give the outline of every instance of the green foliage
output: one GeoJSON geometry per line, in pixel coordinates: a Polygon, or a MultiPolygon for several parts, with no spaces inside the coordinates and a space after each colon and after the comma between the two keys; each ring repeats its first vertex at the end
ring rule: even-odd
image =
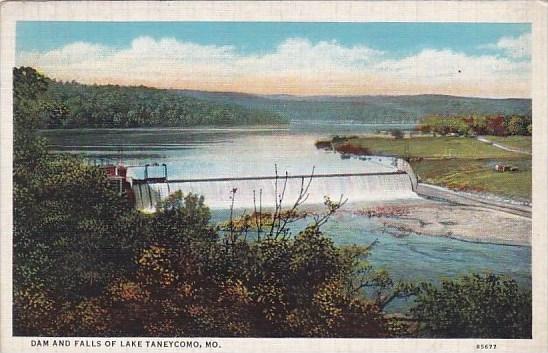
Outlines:
{"type": "Polygon", "coordinates": [[[66,124],[65,120],[67,120],[69,116],[70,112],[68,108],[62,103],[52,102],[45,103],[43,108],[46,116],[41,120],[45,120],[46,126],[49,128],[61,128],[66,124]]]}
{"type": "Polygon", "coordinates": [[[134,254],[131,249],[136,236],[126,222],[131,220],[131,215],[123,212],[129,209],[129,205],[113,191],[109,188],[105,175],[99,169],[83,165],[79,160],[67,158],[52,158],[48,162],[33,171],[31,185],[22,192],[22,198],[16,198],[16,234],[17,238],[15,262],[29,263],[28,254],[34,255],[41,266],[32,267],[32,272],[45,281],[57,296],[69,294],[75,296],[86,296],[88,292],[99,290],[111,277],[114,272],[124,271],[134,254]],[[124,237],[118,236],[121,232],[126,232],[124,237]]]}
{"type": "Polygon", "coordinates": [[[45,141],[37,138],[34,131],[40,126],[40,121],[43,110],[44,95],[48,87],[49,81],[46,77],[37,73],[33,68],[18,68],[13,69],[14,83],[13,89],[14,137],[14,177],[17,181],[17,178],[25,168],[32,170],[37,162],[44,158],[47,152],[45,148],[45,141]]]}
{"type": "MultiPolygon", "coordinates": [[[[152,236],[141,249],[136,259],[137,270],[111,281],[103,293],[90,303],[85,299],[85,309],[101,314],[103,319],[98,325],[97,332],[107,332],[112,335],[183,336],[217,336],[298,337],[302,336],[321,337],[381,337],[387,335],[384,318],[379,306],[349,284],[353,283],[353,267],[357,258],[365,255],[364,249],[340,250],[314,226],[308,227],[294,238],[269,236],[250,243],[238,234],[223,232],[219,233],[208,225],[208,211],[199,197],[175,193],[154,215],[148,215],[147,232],[152,236]]],[[[80,324],[71,328],[63,326],[72,335],[89,333],[88,329],[80,324]]],[[[93,322],[94,315],[90,314],[86,322],[93,322]]],[[[81,313],[75,319],[81,321],[81,313]]]]}
{"type": "Polygon", "coordinates": [[[497,136],[518,135],[530,135],[529,127],[532,124],[531,115],[515,115],[505,116],[497,115],[487,116],[473,115],[465,117],[463,116],[441,116],[435,115],[423,118],[420,123],[418,129],[423,132],[431,132],[436,134],[445,135],[452,133],[464,136],[473,135],[493,135],[497,136]]]}
{"type": "Polygon", "coordinates": [[[180,127],[217,125],[221,126],[274,124],[287,122],[275,113],[228,104],[210,102],[199,99],[184,96],[173,90],[166,90],[143,87],[128,87],[113,85],[85,85],[74,82],[55,82],[39,74],[39,82],[31,82],[25,77],[25,72],[36,72],[32,68],[22,67],[14,70],[19,74],[14,76],[14,84],[18,86],[28,85],[38,86],[47,83],[47,102],[45,111],[35,123],[42,128],[81,128],[85,127],[102,128],[163,127],[180,127]]]}
{"type": "Polygon", "coordinates": [[[466,276],[456,280],[444,280],[439,288],[429,283],[423,283],[418,289],[416,304],[411,310],[413,317],[419,321],[419,334],[428,337],[481,338],[531,338],[532,323],[531,292],[520,289],[514,280],[493,274],[481,275],[474,274],[466,276]]]}
{"type": "Polygon", "coordinates": [[[44,140],[36,137],[37,117],[47,113],[48,105],[45,96],[48,80],[31,68],[14,69],[14,123],[15,127],[14,150],[14,232],[13,236],[14,256],[13,261],[15,330],[22,334],[41,332],[45,334],[55,329],[51,324],[45,324],[60,308],[56,305],[92,296],[100,292],[115,274],[123,274],[131,269],[136,246],[142,243],[136,231],[136,212],[131,209],[125,199],[110,189],[104,173],[99,169],[82,164],[80,160],[66,156],[57,156],[49,154],[44,140]],[[29,313],[34,309],[45,316],[38,320],[29,313]]]}
{"type": "Polygon", "coordinates": [[[526,136],[531,135],[532,129],[532,121],[530,117],[515,116],[511,116],[505,120],[507,130],[509,135],[522,135],[526,136]],[[531,127],[531,129],[528,128],[531,127]]]}
{"type": "Polygon", "coordinates": [[[424,131],[430,131],[434,133],[442,135],[446,135],[450,133],[454,133],[464,135],[468,133],[469,127],[464,120],[460,118],[440,116],[431,116],[424,118],[421,122],[423,132],[424,131]]]}
{"type": "Polygon", "coordinates": [[[184,95],[213,102],[238,105],[264,111],[272,111],[288,119],[293,119],[301,121],[313,120],[336,121],[347,121],[371,123],[402,123],[415,124],[425,117],[435,115],[460,116],[468,116],[472,114],[486,115],[491,114],[508,116],[513,115],[531,115],[531,99],[494,99],[450,96],[444,95],[379,96],[354,96],[336,97],[332,96],[314,97],[308,97],[260,96],[227,92],[180,91],[184,95]]]}

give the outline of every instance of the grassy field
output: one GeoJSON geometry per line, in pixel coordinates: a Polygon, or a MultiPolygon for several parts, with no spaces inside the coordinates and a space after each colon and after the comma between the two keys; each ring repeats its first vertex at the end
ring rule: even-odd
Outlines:
{"type": "Polygon", "coordinates": [[[347,140],[347,143],[369,149],[371,153],[379,155],[391,155],[427,158],[468,158],[477,159],[500,158],[523,158],[518,154],[503,150],[471,138],[449,137],[416,137],[409,139],[397,139],[378,137],[359,137],[347,140]]]}
{"type": "Polygon", "coordinates": [[[528,152],[532,152],[532,140],[531,136],[510,136],[506,137],[494,136],[484,136],[487,140],[506,146],[523,150],[528,152]]]}
{"type": "Polygon", "coordinates": [[[432,184],[444,186],[452,189],[459,190],[487,192],[515,199],[531,200],[531,182],[532,178],[531,163],[531,159],[493,160],[455,159],[449,160],[424,160],[411,163],[413,168],[422,181],[432,184]],[[519,168],[518,172],[511,172],[499,173],[494,170],[494,165],[501,162],[510,164],[519,168]]]}
{"type": "MultiPolygon", "coordinates": [[[[378,137],[358,137],[346,141],[345,143],[368,149],[371,154],[407,156],[412,157],[412,166],[422,181],[458,190],[487,192],[510,198],[525,200],[531,200],[531,183],[532,177],[530,156],[503,150],[471,138],[447,137],[418,137],[407,139],[394,139],[378,137]],[[495,171],[494,166],[498,163],[506,164],[518,167],[520,171],[500,173],[495,171]]],[[[516,147],[525,146],[530,138],[520,136],[508,140],[514,142],[516,147]]]]}

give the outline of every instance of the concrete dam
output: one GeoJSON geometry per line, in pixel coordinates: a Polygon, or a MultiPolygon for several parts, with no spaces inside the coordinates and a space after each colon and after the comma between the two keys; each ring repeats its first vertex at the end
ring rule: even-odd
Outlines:
{"type": "Polygon", "coordinates": [[[337,201],[341,196],[350,203],[357,202],[416,198],[417,179],[408,163],[403,160],[396,160],[395,165],[397,170],[385,172],[355,173],[321,174],[269,176],[194,179],[167,179],[167,172],[165,178],[149,178],[132,180],[131,185],[135,200],[135,208],[153,211],[157,202],[165,198],[174,191],[180,190],[185,194],[191,193],[204,196],[206,205],[212,209],[229,209],[232,203],[232,198],[234,194],[234,208],[253,209],[255,204],[259,208],[259,203],[265,208],[274,207],[276,198],[283,194],[282,208],[292,205],[301,192],[302,188],[308,187],[306,205],[323,204],[325,195],[337,201]]]}

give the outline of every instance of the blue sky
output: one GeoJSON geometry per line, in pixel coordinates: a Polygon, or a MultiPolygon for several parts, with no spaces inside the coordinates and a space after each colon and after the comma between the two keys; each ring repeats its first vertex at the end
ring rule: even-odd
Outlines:
{"type": "Polygon", "coordinates": [[[268,22],[28,22],[17,22],[17,51],[45,51],[61,47],[72,42],[80,41],[101,44],[117,48],[128,47],[134,38],[145,35],[157,39],[169,37],[201,44],[234,45],[243,53],[267,52],[286,39],[294,37],[304,37],[314,42],[325,40],[335,40],[346,46],[365,44],[371,48],[390,52],[394,55],[409,55],[426,48],[443,49],[448,48],[470,54],[481,54],[490,52],[481,45],[495,42],[502,37],[514,37],[530,31],[530,24],[421,23],[290,23],[268,22]]]}
{"type": "Polygon", "coordinates": [[[291,94],[308,95],[323,94],[346,95],[369,94],[421,94],[426,93],[494,97],[530,97],[531,47],[530,24],[448,23],[290,23],[268,22],[18,22],[16,32],[16,64],[35,67],[51,77],[62,80],[75,80],[85,83],[112,83],[130,85],[144,84],[157,87],[242,92],[264,94],[291,94]]]}

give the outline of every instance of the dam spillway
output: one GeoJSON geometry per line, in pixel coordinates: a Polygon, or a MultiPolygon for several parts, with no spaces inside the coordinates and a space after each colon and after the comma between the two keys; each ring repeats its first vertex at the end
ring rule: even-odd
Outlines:
{"type": "Polygon", "coordinates": [[[234,189],[234,208],[252,209],[260,204],[264,208],[273,207],[275,203],[275,196],[283,194],[282,207],[288,207],[294,203],[304,187],[307,195],[306,204],[310,205],[323,204],[325,196],[337,201],[341,196],[350,203],[357,202],[416,198],[412,181],[408,173],[401,171],[390,171],[390,172],[335,174],[273,176],[171,180],[163,182],[147,183],[138,182],[133,185],[136,207],[140,209],[154,209],[156,203],[175,191],[180,190],[185,194],[191,193],[203,196],[207,206],[213,209],[227,209],[231,207],[234,189]]]}

